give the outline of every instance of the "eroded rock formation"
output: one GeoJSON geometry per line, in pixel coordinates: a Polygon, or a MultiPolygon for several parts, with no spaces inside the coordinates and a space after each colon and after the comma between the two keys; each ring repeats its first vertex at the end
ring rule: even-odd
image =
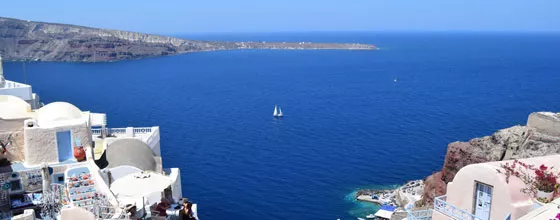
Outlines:
{"type": "Polygon", "coordinates": [[[427,177],[425,181],[422,203],[424,205],[428,205],[432,204],[435,197],[442,195],[446,193],[446,184],[452,181],[456,173],[463,167],[467,165],[476,163],[542,156],[556,154],[560,154],[560,116],[554,113],[544,112],[538,112],[530,115],[526,126],[515,126],[500,130],[490,136],[479,138],[475,138],[467,142],[454,142],[449,144],[442,170],[427,177]]]}

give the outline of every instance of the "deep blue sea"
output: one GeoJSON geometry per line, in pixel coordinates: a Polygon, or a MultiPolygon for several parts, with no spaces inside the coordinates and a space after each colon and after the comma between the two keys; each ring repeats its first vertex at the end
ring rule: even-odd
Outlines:
{"type": "MultiPolygon", "coordinates": [[[[308,33],[191,35],[186,37],[211,40],[230,40],[344,42],[372,43],[380,47],[378,51],[279,51],[257,50],[207,52],[112,63],[31,63],[27,65],[27,81],[45,102],[64,101],[72,103],[84,110],[107,113],[109,127],[144,126],[161,125],[161,142],[164,167],[181,167],[184,196],[198,203],[201,220],[248,219],[252,220],[273,219],[351,219],[374,211],[374,206],[352,202],[348,196],[358,188],[388,186],[426,177],[441,168],[448,142],[489,135],[499,129],[525,123],[529,113],[536,111],[560,111],[560,34],[542,33],[434,33],[308,33]],[[272,115],[274,104],[280,105],[286,115],[282,120],[273,120],[272,115]]],[[[22,81],[21,63],[7,63],[5,67],[6,79],[22,81]]]]}

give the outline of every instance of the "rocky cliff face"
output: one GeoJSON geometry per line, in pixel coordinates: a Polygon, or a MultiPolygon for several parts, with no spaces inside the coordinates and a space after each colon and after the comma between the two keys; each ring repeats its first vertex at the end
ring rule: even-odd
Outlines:
{"type": "Polygon", "coordinates": [[[427,177],[425,181],[422,203],[426,205],[432,204],[435,197],[442,195],[446,193],[446,184],[452,181],[456,173],[463,167],[470,164],[485,162],[534,157],[560,153],[560,116],[553,113],[541,112],[530,114],[527,126],[516,126],[500,130],[490,136],[473,139],[467,142],[454,142],[449,144],[442,170],[427,177]]]}
{"type": "Polygon", "coordinates": [[[27,21],[5,18],[0,18],[0,54],[7,60],[25,60],[64,61],[105,61],[129,59],[134,59],[144,57],[166,55],[192,51],[199,51],[214,50],[221,47],[207,42],[187,40],[176,38],[121,31],[99,29],[70,25],[56,24],[27,21]]]}
{"type": "Polygon", "coordinates": [[[28,21],[0,17],[0,55],[7,60],[77,61],[88,62],[111,61],[142,58],[147,57],[169,55],[190,52],[235,49],[375,49],[374,45],[356,44],[330,44],[296,43],[234,42],[222,42],[200,41],[123,31],[92,28],[80,26],[28,21]]]}

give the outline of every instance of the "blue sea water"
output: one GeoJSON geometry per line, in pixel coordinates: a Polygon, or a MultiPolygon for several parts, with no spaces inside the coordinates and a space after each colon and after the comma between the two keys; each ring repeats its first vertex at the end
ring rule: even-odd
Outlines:
{"type": "MultiPolygon", "coordinates": [[[[343,42],[373,43],[381,49],[376,51],[278,51],[256,50],[208,52],[112,63],[32,63],[27,65],[27,81],[45,102],[67,101],[84,110],[107,113],[110,127],[161,125],[161,141],[164,167],[181,167],[184,195],[199,204],[200,218],[206,219],[351,219],[377,208],[371,205],[355,203],[347,197],[358,188],[388,186],[426,177],[441,168],[448,142],[488,135],[499,129],[525,123],[529,113],[536,111],[560,111],[560,34],[540,33],[282,33],[284,34],[192,35],[186,37],[211,40],[231,40],[343,42]],[[286,116],[279,121],[272,118],[274,104],[280,104],[286,116]]],[[[22,82],[21,63],[7,63],[5,67],[6,78],[22,82]]]]}

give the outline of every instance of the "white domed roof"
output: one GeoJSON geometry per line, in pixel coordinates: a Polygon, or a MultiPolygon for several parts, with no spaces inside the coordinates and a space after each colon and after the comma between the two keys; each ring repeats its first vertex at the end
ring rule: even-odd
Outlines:
{"type": "Polygon", "coordinates": [[[46,105],[39,109],[37,115],[37,119],[39,124],[44,123],[58,122],[62,121],[78,119],[82,118],[82,114],[80,109],[73,105],[69,103],[63,102],[54,102],[46,105]]]}
{"type": "Polygon", "coordinates": [[[29,104],[22,99],[18,97],[9,95],[0,95],[0,118],[15,118],[28,116],[27,115],[30,111],[31,113],[31,108],[29,104]]]}
{"type": "Polygon", "coordinates": [[[154,171],[156,170],[157,164],[154,158],[154,153],[150,147],[147,144],[140,140],[129,138],[131,139],[120,139],[110,144],[105,151],[106,159],[108,168],[112,168],[126,165],[135,167],[145,171],[147,170],[154,171]]]}

